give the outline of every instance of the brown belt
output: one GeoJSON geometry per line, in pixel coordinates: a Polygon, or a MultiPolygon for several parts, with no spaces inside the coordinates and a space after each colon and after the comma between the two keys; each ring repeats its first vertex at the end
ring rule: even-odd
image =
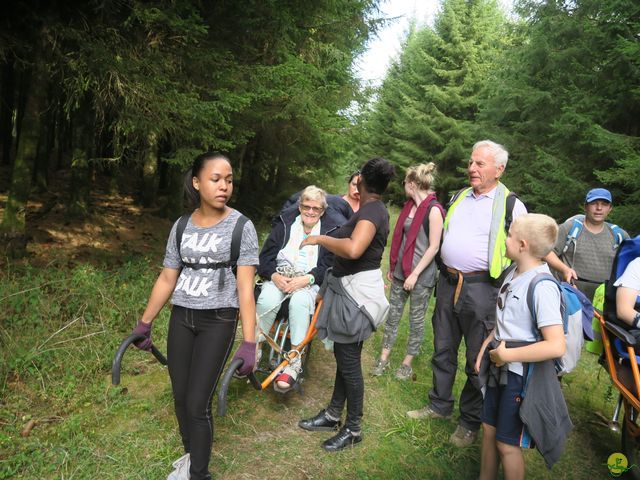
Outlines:
{"type": "Polygon", "coordinates": [[[490,276],[488,271],[482,271],[462,272],[456,269],[446,267],[447,274],[454,275],[458,278],[457,279],[456,286],[453,301],[453,305],[456,305],[465,279],[475,281],[491,281],[490,276]]]}

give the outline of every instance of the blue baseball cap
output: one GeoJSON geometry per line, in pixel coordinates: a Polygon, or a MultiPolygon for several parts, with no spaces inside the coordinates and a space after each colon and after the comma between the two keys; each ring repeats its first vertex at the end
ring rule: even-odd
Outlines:
{"type": "Polygon", "coordinates": [[[590,203],[596,200],[604,200],[612,204],[612,196],[610,192],[606,189],[602,188],[594,188],[588,192],[586,196],[585,203],[590,203]]]}

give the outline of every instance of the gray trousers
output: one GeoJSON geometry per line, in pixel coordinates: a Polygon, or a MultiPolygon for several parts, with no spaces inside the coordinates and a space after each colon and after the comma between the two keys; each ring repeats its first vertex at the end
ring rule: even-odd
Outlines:
{"type": "Polygon", "coordinates": [[[482,398],[478,377],[474,370],[474,364],[483,341],[495,326],[495,313],[498,288],[489,282],[464,282],[456,305],[452,304],[456,285],[449,282],[446,276],[440,273],[438,281],[435,310],[432,320],[434,336],[434,351],[432,359],[433,387],[429,393],[430,406],[434,411],[443,415],[450,415],[453,410],[454,400],[452,392],[458,365],[458,352],[461,341],[464,337],[466,348],[466,358],[465,371],[467,379],[461,394],[459,404],[460,414],[459,425],[476,432],[481,425],[482,398]]]}
{"type": "Polygon", "coordinates": [[[418,354],[424,338],[425,320],[425,316],[428,304],[434,287],[428,287],[416,285],[412,291],[407,291],[403,289],[404,282],[394,278],[391,285],[389,301],[390,305],[389,313],[386,322],[382,344],[383,348],[391,350],[395,343],[397,336],[399,324],[402,317],[407,299],[410,299],[409,324],[409,336],[407,347],[406,354],[414,356],[418,354]]]}

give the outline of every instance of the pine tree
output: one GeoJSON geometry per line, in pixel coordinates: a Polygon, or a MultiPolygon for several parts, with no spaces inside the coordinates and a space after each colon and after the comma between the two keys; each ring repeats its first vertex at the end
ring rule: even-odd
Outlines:
{"type": "Polygon", "coordinates": [[[412,29],[399,58],[386,77],[370,120],[371,143],[402,168],[418,163],[433,161],[438,165],[439,172],[437,186],[441,198],[448,198],[449,194],[465,184],[462,172],[471,147],[478,138],[478,129],[475,123],[479,111],[478,96],[484,85],[487,72],[494,68],[495,51],[501,47],[504,22],[503,14],[494,1],[445,0],[432,28],[412,29]]]}
{"type": "Polygon", "coordinates": [[[492,128],[507,137],[516,161],[508,172],[531,209],[551,214],[560,221],[580,210],[587,190],[605,182],[613,191],[615,203],[626,203],[623,208],[615,207],[612,218],[631,230],[640,226],[637,204],[640,199],[636,182],[629,181],[630,175],[637,174],[640,149],[638,138],[640,123],[640,49],[634,32],[638,32],[640,8],[636,2],[625,0],[602,2],[595,0],[582,0],[571,2],[551,1],[541,2],[523,1],[517,5],[523,20],[516,30],[514,48],[505,52],[502,61],[504,68],[495,75],[486,96],[482,119],[486,128],[492,128]]]}

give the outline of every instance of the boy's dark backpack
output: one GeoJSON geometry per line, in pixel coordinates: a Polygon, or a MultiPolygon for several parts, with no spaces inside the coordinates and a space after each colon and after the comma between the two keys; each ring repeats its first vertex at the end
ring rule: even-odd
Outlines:
{"type": "MultiPolygon", "coordinates": [[[[178,254],[184,267],[189,267],[195,270],[204,269],[212,269],[231,268],[235,277],[237,273],[237,263],[239,256],[243,230],[248,219],[245,215],[240,214],[233,229],[230,248],[230,259],[226,262],[200,263],[193,263],[185,262],[181,254],[181,243],[184,231],[191,216],[190,213],[180,217],[176,229],[176,245],[178,254]]],[[[220,275],[220,280],[219,289],[224,288],[224,275],[220,275]]]]}

